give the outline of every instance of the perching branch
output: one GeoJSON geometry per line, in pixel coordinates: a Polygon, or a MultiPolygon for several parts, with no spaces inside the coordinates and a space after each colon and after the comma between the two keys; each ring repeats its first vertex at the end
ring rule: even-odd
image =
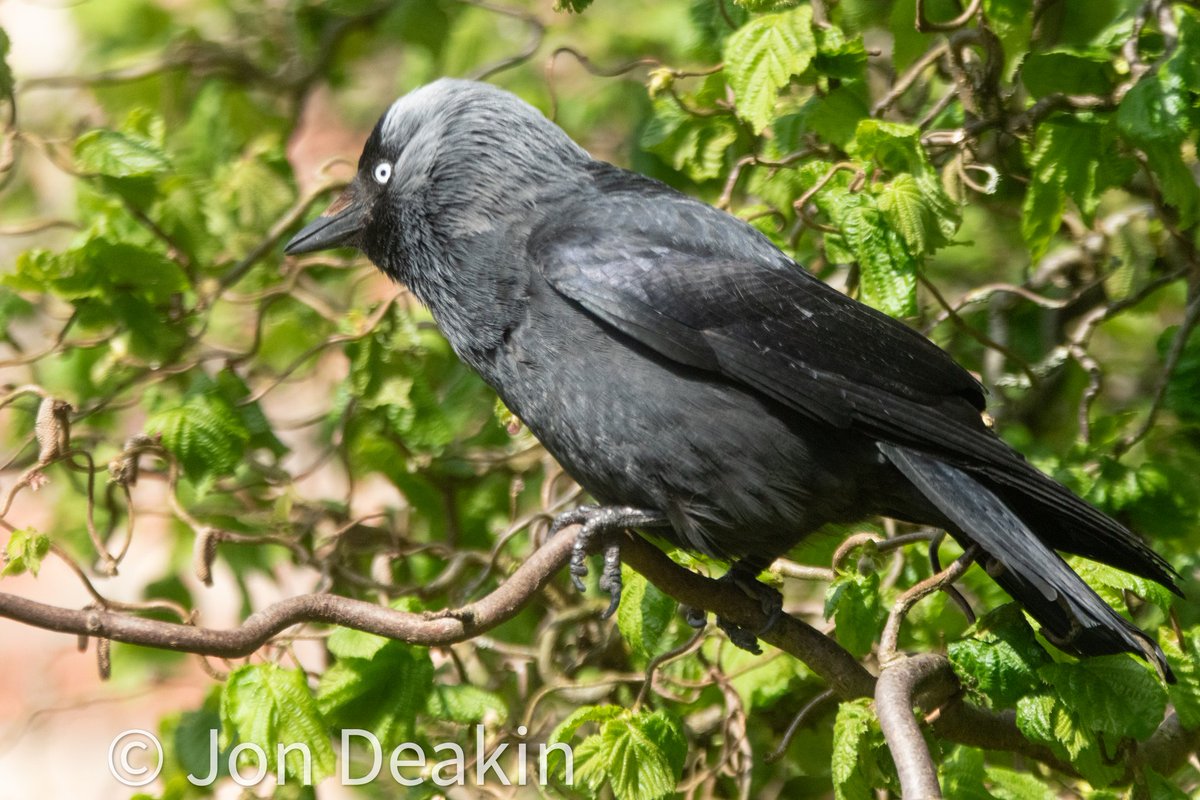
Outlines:
{"type": "Polygon", "coordinates": [[[905,800],[939,800],[942,796],[935,765],[913,714],[914,698],[922,683],[937,674],[945,664],[939,655],[923,654],[891,662],[880,674],[876,687],[876,709],[881,728],[895,762],[905,800]]]}
{"type": "MultiPolygon", "coordinates": [[[[445,646],[477,637],[512,618],[560,572],[569,559],[575,533],[568,529],[533,552],[491,594],[460,608],[441,612],[411,613],[338,595],[314,594],[289,598],[252,614],[237,629],[219,630],[146,618],[92,606],[81,610],[63,608],[0,592],[0,616],[45,630],[210,656],[236,659],[249,655],[292,626],[310,622],[338,625],[422,646],[445,646]]],[[[934,728],[944,739],[981,748],[1020,753],[1073,775],[1073,770],[1042,746],[1031,743],[1020,734],[1011,711],[992,712],[964,702],[957,678],[943,655],[921,655],[920,684],[932,688],[920,700],[930,708],[938,708],[934,728]]],[[[759,602],[729,583],[716,581],[681,567],[653,545],[636,536],[626,536],[622,543],[623,561],[680,604],[719,614],[733,624],[760,631],[768,620],[759,602]]],[[[875,678],[844,648],[806,623],[786,614],[759,638],[802,661],[829,686],[839,700],[897,694],[901,689],[878,688],[875,678]]],[[[1160,764],[1177,762],[1186,745],[1200,740],[1200,732],[1185,731],[1171,715],[1156,734],[1138,748],[1131,763],[1160,764]]]]}

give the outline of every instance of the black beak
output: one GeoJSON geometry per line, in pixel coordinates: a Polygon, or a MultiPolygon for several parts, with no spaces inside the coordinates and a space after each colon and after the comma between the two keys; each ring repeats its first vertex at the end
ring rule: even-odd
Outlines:
{"type": "Polygon", "coordinates": [[[288,255],[294,255],[329,249],[340,246],[354,246],[365,222],[364,206],[360,201],[356,187],[352,184],[330,205],[328,209],[298,232],[285,246],[284,253],[288,255]]]}

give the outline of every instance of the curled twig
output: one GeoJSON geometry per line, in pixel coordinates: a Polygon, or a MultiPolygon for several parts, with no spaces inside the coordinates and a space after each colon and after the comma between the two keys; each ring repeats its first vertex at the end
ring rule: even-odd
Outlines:
{"type": "Polygon", "coordinates": [[[940,572],[912,586],[898,597],[888,618],[882,634],[879,649],[879,661],[885,665],[895,658],[900,627],[904,618],[914,605],[925,597],[951,584],[961,576],[973,562],[978,550],[977,545],[972,545],[948,567],[940,572]]]}
{"type": "Polygon", "coordinates": [[[918,32],[924,33],[953,31],[967,24],[979,11],[981,7],[981,0],[973,0],[970,4],[959,16],[947,21],[935,22],[928,20],[925,11],[925,0],[916,0],[916,14],[915,27],[918,32]]]}

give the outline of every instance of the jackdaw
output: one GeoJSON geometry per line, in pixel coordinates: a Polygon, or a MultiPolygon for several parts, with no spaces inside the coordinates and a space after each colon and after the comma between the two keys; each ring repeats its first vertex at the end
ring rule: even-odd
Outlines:
{"type": "MultiPolygon", "coordinates": [[[[618,537],[627,529],[652,529],[677,545],[734,563],[727,577],[778,612],[780,596],[755,579],[762,570],[819,527],[880,515],[945,529],[1040,623],[1047,639],[1065,651],[1082,655],[1130,652],[1147,658],[1169,679],[1165,657],[1154,640],[1120,616],[1077,576],[1056,551],[1078,554],[1153,580],[1178,593],[1172,567],[1123,526],[1027,463],[985,424],[982,386],[942,350],[914,330],[836,291],[800,267],[751,225],[654,180],[594,159],[540,112],[511,94],[486,84],[444,78],[405,95],[382,116],[364,147],[354,179],[339,199],[286,244],[289,255],[340,246],[354,246],[423,301],[458,356],[484,379],[575,480],[598,502],[561,515],[552,529],[581,523],[570,570],[578,586],[590,545],[605,544],[605,567],[600,581],[617,605],[620,589],[618,537]]],[[[754,648],[754,635],[729,627],[739,645],[754,648]]]]}

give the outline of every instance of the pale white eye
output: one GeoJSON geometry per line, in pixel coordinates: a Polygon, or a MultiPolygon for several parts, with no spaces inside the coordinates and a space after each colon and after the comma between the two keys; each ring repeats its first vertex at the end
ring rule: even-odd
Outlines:
{"type": "Polygon", "coordinates": [[[373,176],[377,183],[382,185],[387,183],[392,173],[392,165],[388,162],[380,162],[374,167],[373,176]]]}

